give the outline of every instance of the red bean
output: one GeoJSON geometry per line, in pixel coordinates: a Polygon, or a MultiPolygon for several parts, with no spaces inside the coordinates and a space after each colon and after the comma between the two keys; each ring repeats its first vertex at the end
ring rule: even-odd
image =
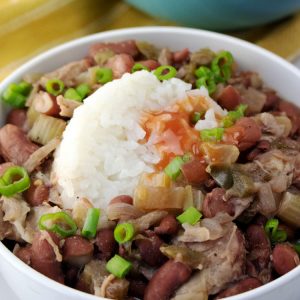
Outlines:
{"type": "Polygon", "coordinates": [[[168,260],[164,265],[159,268],[151,279],[147,286],[145,291],[144,300],[152,300],[156,299],[163,300],[168,300],[173,293],[183,284],[190,278],[192,271],[189,267],[184,264],[180,262],[176,262],[172,260],[168,260]]]}
{"type": "Polygon", "coordinates": [[[292,126],[291,135],[295,134],[298,129],[299,131],[300,125],[300,111],[298,107],[291,103],[281,100],[278,105],[278,110],[282,112],[285,112],[287,116],[288,117],[290,118],[292,122],[292,126]]]}
{"type": "Polygon", "coordinates": [[[10,162],[8,162],[0,164],[0,176],[2,176],[5,172],[6,170],[13,166],[14,166],[14,164],[10,162]]]}
{"type": "Polygon", "coordinates": [[[123,74],[127,73],[131,73],[131,70],[134,64],[134,60],[133,60],[132,56],[131,56],[127,54],[118,54],[109,59],[106,65],[108,67],[112,69],[114,79],[115,78],[121,78],[123,74]]]}
{"type": "Polygon", "coordinates": [[[226,129],[225,134],[225,140],[230,143],[233,144],[237,145],[240,151],[244,151],[252,147],[253,146],[260,140],[261,136],[261,129],[252,118],[245,117],[240,119],[233,126],[226,129]]]}
{"type": "Polygon", "coordinates": [[[217,100],[220,105],[224,108],[230,110],[234,110],[238,105],[242,103],[242,99],[240,94],[239,93],[233,86],[229,85],[227,85],[217,97],[217,100]]]}
{"type": "Polygon", "coordinates": [[[145,60],[137,62],[143,65],[151,70],[153,70],[160,66],[159,62],[155,60],[145,60]]]}
{"type": "Polygon", "coordinates": [[[125,203],[131,205],[133,204],[133,198],[131,196],[127,195],[120,195],[115,197],[110,201],[109,205],[110,204],[119,203],[125,203]]]}
{"type": "MultiPolygon", "coordinates": [[[[42,235],[41,233],[37,233],[33,240],[32,246],[31,265],[33,268],[48,277],[63,284],[64,280],[61,268],[61,263],[56,260],[56,256],[53,248],[48,242],[42,235]]],[[[56,238],[52,235],[54,243],[58,244],[58,238],[56,238]]]]}
{"type": "Polygon", "coordinates": [[[274,248],[272,254],[272,260],[273,266],[275,270],[279,275],[283,275],[287,273],[299,265],[299,257],[297,253],[290,245],[286,244],[277,244],[274,248]]]}
{"type": "Polygon", "coordinates": [[[92,243],[86,239],[80,236],[73,236],[65,239],[65,242],[63,246],[63,260],[68,263],[74,266],[80,267],[86,264],[92,259],[94,248],[92,243]]]}
{"type": "Polygon", "coordinates": [[[19,248],[15,253],[15,255],[25,263],[28,265],[30,265],[32,252],[31,246],[27,245],[27,246],[19,248]]]}
{"type": "Polygon", "coordinates": [[[25,131],[27,117],[27,113],[25,109],[12,109],[8,114],[6,121],[8,123],[16,126],[22,130],[25,131]]]}
{"type": "Polygon", "coordinates": [[[204,183],[209,177],[206,171],[206,165],[204,161],[198,160],[195,159],[186,163],[184,163],[181,167],[182,172],[187,181],[191,184],[198,185],[204,183]]]}
{"type": "Polygon", "coordinates": [[[30,155],[38,149],[38,146],[33,143],[28,139],[26,135],[21,129],[14,125],[7,124],[0,129],[0,144],[1,154],[6,161],[9,161],[17,165],[22,165],[28,159],[30,155]]]}
{"type": "Polygon", "coordinates": [[[49,187],[42,183],[37,183],[33,182],[29,188],[29,189],[24,192],[24,195],[25,199],[32,207],[41,205],[44,202],[48,202],[49,194],[49,187]]]}
{"type": "Polygon", "coordinates": [[[178,222],[175,217],[176,216],[170,215],[168,215],[162,219],[158,227],[155,227],[154,230],[156,234],[162,234],[162,235],[166,234],[171,235],[175,235],[178,231],[180,227],[178,222]]]}
{"type": "Polygon", "coordinates": [[[238,295],[238,294],[246,292],[256,288],[262,285],[261,281],[255,278],[246,278],[232,285],[232,286],[218,294],[218,295],[216,298],[216,300],[231,296],[238,295]]]}
{"type": "Polygon", "coordinates": [[[140,280],[131,279],[130,281],[129,290],[128,294],[133,297],[140,298],[138,299],[143,299],[146,287],[146,283],[144,281],[140,280]]]}
{"type": "Polygon", "coordinates": [[[225,196],[225,189],[219,188],[214,188],[211,193],[208,193],[205,198],[203,204],[202,212],[205,217],[210,218],[214,217],[218,212],[225,212],[232,216],[234,215],[234,206],[231,201],[226,201],[225,196]]]}
{"type": "Polygon", "coordinates": [[[189,54],[189,49],[187,48],[185,48],[179,51],[174,52],[173,55],[173,61],[176,63],[180,63],[186,60],[187,58],[188,60],[189,54]]]}
{"type": "Polygon", "coordinates": [[[118,247],[117,243],[114,238],[114,230],[109,228],[104,228],[99,230],[96,236],[96,240],[95,243],[99,251],[99,258],[102,260],[107,260],[112,257],[114,253],[118,250],[118,247]]]}
{"type": "Polygon", "coordinates": [[[268,111],[272,109],[277,105],[280,100],[280,99],[276,93],[275,91],[267,91],[266,93],[265,91],[266,98],[266,102],[265,102],[263,110],[266,111],[268,111]]]}
{"type": "Polygon", "coordinates": [[[161,265],[165,260],[165,256],[161,253],[160,248],[163,243],[163,242],[158,236],[154,234],[150,238],[140,239],[136,239],[135,243],[139,250],[142,260],[148,264],[148,265],[153,267],[161,265]]]}
{"type": "Polygon", "coordinates": [[[89,51],[89,55],[92,56],[96,55],[99,51],[100,52],[107,50],[111,50],[116,54],[127,54],[131,56],[135,56],[138,54],[138,50],[136,46],[136,44],[134,40],[125,40],[125,41],[113,43],[99,43],[91,45],[89,51]]]}

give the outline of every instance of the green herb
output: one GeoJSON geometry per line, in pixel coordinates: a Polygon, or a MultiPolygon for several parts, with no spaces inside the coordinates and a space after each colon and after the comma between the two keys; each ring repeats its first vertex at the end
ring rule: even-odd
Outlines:
{"type": "Polygon", "coordinates": [[[112,69],[108,68],[100,68],[96,70],[96,79],[98,83],[103,84],[104,84],[113,80],[113,74],[112,69]]]}
{"type": "Polygon", "coordinates": [[[140,63],[135,63],[131,70],[131,73],[135,73],[134,72],[143,70],[150,71],[150,69],[142,64],[140,63]]]}
{"type": "Polygon", "coordinates": [[[180,169],[184,161],[181,156],[177,156],[165,167],[164,171],[172,180],[176,180],[177,178],[181,173],[181,169],[180,169]]]}
{"type": "Polygon", "coordinates": [[[175,68],[172,66],[167,65],[163,65],[154,70],[154,75],[160,80],[167,80],[172,78],[176,76],[177,72],[175,68]]]}
{"type": "Polygon", "coordinates": [[[131,240],[135,234],[134,227],[131,223],[122,223],[117,225],[114,231],[114,237],[116,241],[120,244],[122,244],[131,240]]]}
{"type": "Polygon", "coordinates": [[[100,214],[100,210],[96,208],[89,208],[84,224],[81,235],[83,236],[90,239],[95,237],[99,220],[100,214]]]}
{"type": "Polygon", "coordinates": [[[132,266],[131,262],[130,262],[126,260],[120,256],[118,255],[116,255],[113,257],[107,262],[106,267],[107,271],[119,278],[124,278],[128,273],[131,270],[132,266]]]}
{"type": "Polygon", "coordinates": [[[214,128],[210,129],[205,129],[201,131],[200,132],[200,136],[202,141],[204,142],[221,141],[223,137],[224,131],[224,129],[222,128],[214,128]]]}
{"type": "Polygon", "coordinates": [[[64,82],[59,79],[51,79],[47,81],[45,86],[46,90],[48,93],[53,95],[56,96],[63,93],[64,87],[64,82]]]}
{"type": "Polygon", "coordinates": [[[191,224],[189,225],[193,225],[195,224],[201,219],[202,215],[197,209],[193,207],[190,207],[187,209],[181,214],[176,218],[181,224],[186,223],[191,224]]]}

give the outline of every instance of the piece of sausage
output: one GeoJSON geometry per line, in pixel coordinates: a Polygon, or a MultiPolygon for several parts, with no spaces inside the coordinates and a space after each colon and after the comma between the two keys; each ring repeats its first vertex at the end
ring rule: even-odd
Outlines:
{"type": "Polygon", "coordinates": [[[134,40],[125,40],[125,41],[113,43],[112,42],[106,43],[97,43],[90,46],[89,53],[90,56],[94,56],[98,53],[103,51],[110,50],[116,54],[127,54],[134,57],[139,53],[138,49],[134,40]]]}
{"type": "Polygon", "coordinates": [[[38,180],[36,180],[30,185],[29,189],[24,192],[24,196],[27,203],[29,203],[32,207],[41,205],[44,202],[48,202],[49,194],[49,187],[48,187],[43,183],[38,180]]]}
{"type": "Polygon", "coordinates": [[[190,278],[192,271],[189,267],[184,264],[180,262],[176,262],[172,260],[168,260],[164,265],[159,268],[151,279],[147,286],[145,291],[144,300],[151,300],[155,299],[164,300],[168,300],[173,293],[183,284],[190,278]]]}
{"type": "Polygon", "coordinates": [[[173,61],[176,63],[180,63],[188,59],[189,55],[189,50],[188,48],[184,48],[184,49],[177,51],[173,53],[173,61]]]}
{"type": "Polygon", "coordinates": [[[184,176],[188,182],[189,183],[193,185],[199,185],[205,182],[209,177],[208,173],[206,172],[206,168],[207,166],[205,162],[201,160],[200,160],[195,159],[185,163],[181,166],[181,170],[184,176]]]}
{"type": "Polygon", "coordinates": [[[167,216],[163,218],[158,226],[154,228],[154,231],[156,234],[160,234],[165,235],[165,234],[170,235],[175,235],[178,231],[180,227],[179,224],[174,215],[167,215],[167,216]]]}
{"type": "Polygon", "coordinates": [[[25,109],[13,109],[8,113],[7,117],[6,122],[7,123],[14,125],[18,127],[22,130],[25,131],[26,127],[27,113],[25,109]]]}
{"type": "Polygon", "coordinates": [[[33,104],[32,104],[34,108],[37,112],[45,114],[51,116],[58,116],[60,112],[60,107],[57,102],[55,96],[49,94],[49,93],[42,91],[40,91],[34,99],[33,104]]]}
{"type": "Polygon", "coordinates": [[[228,110],[234,110],[238,105],[242,103],[242,98],[238,91],[232,86],[230,84],[223,89],[219,95],[217,95],[217,100],[220,105],[224,108],[228,110]]]}
{"type": "Polygon", "coordinates": [[[109,205],[110,204],[121,203],[125,203],[131,205],[133,204],[133,198],[131,196],[127,195],[120,195],[115,197],[110,201],[109,205]]]}
{"type": "Polygon", "coordinates": [[[141,256],[142,260],[148,264],[148,265],[153,267],[161,265],[165,260],[166,258],[162,253],[160,250],[161,245],[162,246],[163,242],[157,235],[153,234],[152,236],[148,238],[144,238],[135,240],[135,245],[137,246],[141,256]]]}
{"type": "Polygon", "coordinates": [[[106,67],[111,68],[113,73],[113,77],[116,78],[121,78],[123,74],[127,73],[131,73],[131,70],[135,62],[131,56],[127,54],[118,54],[120,55],[116,55],[108,60],[106,67]]]}
{"type": "Polygon", "coordinates": [[[5,160],[13,163],[17,165],[23,165],[32,153],[36,151],[39,147],[33,143],[28,139],[26,135],[21,129],[14,125],[7,124],[0,129],[0,148],[1,154],[5,160]]]}
{"type": "Polygon", "coordinates": [[[151,70],[153,70],[160,66],[159,62],[155,60],[150,60],[152,59],[148,60],[145,60],[137,62],[143,65],[151,70]]]}
{"type": "Polygon", "coordinates": [[[202,212],[205,217],[207,218],[211,218],[215,216],[218,212],[225,212],[232,216],[233,216],[235,212],[233,203],[229,200],[225,200],[225,189],[219,188],[214,188],[211,193],[208,193],[205,198],[203,204],[202,212]]]}
{"type": "Polygon", "coordinates": [[[71,265],[75,266],[80,267],[86,264],[92,259],[93,255],[94,248],[92,243],[86,239],[80,236],[73,236],[65,239],[65,240],[62,251],[63,253],[63,261],[64,261],[71,265]]]}
{"type": "Polygon", "coordinates": [[[24,247],[20,247],[14,254],[25,263],[28,265],[30,265],[31,261],[31,257],[32,253],[31,245],[28,245],[24,247]]]}
{"type": "Polygon", "coordinates": [[[225,132],[225,141],[231,144],[235,144],[239,149],[240,151],[244,151],[250,148],[256,144],[260,139],[262,134],[261,133],[261,129],[257,124],[252,118],[245,117],[240,119],[233,126],[226,129],[225,132]]]}
{"type": "Polygon", "coordinates": [[[290,245],[286,244],[277,244],[274,248],[272,254],[272,259],[273,267],[275,270],[279,275],[283,275],[287,273],[299,265],[299,257],[297,253],[290,245]]]}
{"type": "Polygon", "coordinates": [[[241,280],[225,290],[218,294],[218,296],[214,299],[220,299],[246,292],[256,288],[262,285],[261,281],[255,278],[248,278],[241,280]]]}
{"type": "Polygon", "coordinates": [[[118,245],[114,238],[114,230],[110,228],[102,228],[97,232],[96,239],[95,243],[98,249],[99,253],[98,257],[102,260],[107,260],[111,258],[118,249],[118,245]]]}
{"type": "MultiPolygon", "coordinates": [[[[56,260],[56,255],[53,248],[49,243],[43,236],[41,233],[37,233],[33,240],[32,246],[31,265],[33,268],[46,276],[63,284],[64,280],[63,275],[61,267],[61,263],[56,260]]],[[[58,238],[53,235],[51,235],[53,241],[58,245],[59,242],[58,238]]]]}

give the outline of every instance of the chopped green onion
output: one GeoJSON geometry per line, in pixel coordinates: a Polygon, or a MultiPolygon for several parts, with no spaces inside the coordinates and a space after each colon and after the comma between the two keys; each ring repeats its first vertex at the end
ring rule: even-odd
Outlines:
{"type": "Polygon", "coordinates": [[[187,209],[181,214],[176,218],[181,224],[186,223],[191,224],[189,225],[193,225],[195,224],[201,219],[202,215],[197,209],[193,207],[190,207],[187,209]]]}
{"type": "Polygon", "coordinates": [[[104,84],[113,80],[113,74],[112,69],[108,68],[100,68],[96,70],[96,79],[98,83],[103,84],[104,84]]]}
{"type": "Polygon", "coordinates": [[[231,76],[231,70],[233,62],[233,57],[231,53],[227,51],[221,51],[213,60],[211,64],[211,69],[217,79],[218,82],[226,82],[231,76]]]}
{"type": "Polygon", "coordinates": [[[143,70],[150,71],[150,69],[142,64],[140,63],[135,63],[131,70],[131,73],[135,73],[134,72],[143,70]]]}
{"type": "Polygon", "coordinates": [[[78,85],[76,88],[77,93],[80,95],[82,100],[88,96],[91,92],[91,90],[88,84],[83,84],[85,83],[78,85]]]}
{"type": "Polygon", "coordinates": [[[96,208],[89,208],[82,231],[82,236],[83,236],[90,239],[95,237],[97,231],[97,227],[99,220],[100,214],[100,210],[96,208]]]}
{"type": "Polygon", "coordinates": [[[213,73],[212,72],[208,67],[203,66],[199,67],[199,68],[195,70],[195,74],[197,78],[208,77],[213,77],[213,73]]]}
{"type": "Polygon", "coordinates": [[[243,117],[246,110],[248,106],[244,104],[240,104],[234,111],[229,111],[227,115],[224,117],[223,122],[223,126],[226,128],[231,126],[239,119],[243,117]]]}
{"type": "Polygon", "coordinates": [[[181,167],[184,162],[182,158],[183,157],[177,156],[165,167],[164,171],[172,180],[176,180],[176,179],[181,173],[181,167]]]}
{"type": "Polygon", "coordinates": [[[7,88],[4,92],[2,96],[3,101],[9,105],[12,106],[16,108],[21,108],[25,107],[26,100],[31,90],[32,86],[28,83],[24,81],[23,81],[18,84],[14,83],[9,84],[7,88]]]}
{"type": "Polygon", "coordinates": [[[274,243],[279,243],[283,242],[287,240],[287,234],[285,230],[277,230],[271,237],[271,241],[274,243]]]}
{"type": "Polygon", "coordinates": [[[204,86],[208,91],[210,95],[214,93],[216,91],[217,87],[215,80],[213,77],[204,77],[196,80],[196,87],[199,88],[202,86],[204,86]]]}
{"type": "Polygon", "coordinates": [[[119,278],[124,278],[128,273],[131,270],[132,266],[131,262],[130,262],[126,260],[120,256],[118,255],[116,255],[113,257],[107,262],[106,267],[107,271],[119,278]]]}
{"type": "Polygon", "coordinates": [[[265,231],[269,237],[270,236],[271,236],[275,234],[278,228],[279,223],[278,219],[270,219],[266,222],[265,227],[265,231]]]}
{"type": "Polygon", "coordinates": [[[62,237],[65,238],[71,236],[75,234],[77,229],[77,226],[73,219],[65,212],[61,211],[59,212],[46,214],[41,216],[39,220],[38,225],[40,230],[45,230],[50,231],[56,233],[62,237]]]}
{"type": "Polygon", "coordinates": [[[12,166],[5,171],[3,175],[0,179],[0,194],[4,195],[4,196],[8,197],[12,196],[17,193],[20,193],[26,190],[30,187],[30,179],[28,174],[25,168],[18,166],[12,166]]]}
{"type": "Polygon", "coordinates": [[[188,153],[190,152],[186,153],[182,156],[183,163],[184,162],[185,163],[190,161],[193,157],[192,153],[188,153]]]}
{"type": "Polygon", "coordinates": [[[300,255],[300,240],[299,240],[297,241],[296,241],[295,245],[294,243],[294,248],[299,255],[300,255]]]}
{"type": "Polygon", "coordinates": [[[55,96],[56,96],[62,93],[64,89],[64,82],[59,79],[51,79],[47,81],[45,87],[47,92],[55,96]]]}
{"type": "Polygon", "coordinates": [[[201,118],[203,116],[204,112],[193,112],[192,116],[191,117],[191,122],[192,124],[196,124],[201,118]]]}
{"type": "Polygon", "coordinates": [[[160,80],[167,80],[172,78],[176,76],[177,72],[175,68],[173,66],[165,65],[164,65],[159,67],[154,70],[154,75],[160,80]]]}
{"type": "Polygon", "coordinates": [[[78,92],[73,88],[69,88],[65,91],[64,96],[67,99],[78,101],[82,102],[82,98],[78,92]]]}
{"type": "Polygon", "coordinates": [[[202,141],[204,142],[217,141],[221,141],[223,137],[224,129],[222,128],[213,128],[211,129],[205,129],[200,132],[200,136],[202,141]]]}
{"type": "Polygon", "coordinates": [[[116,241],[120,244],[122,244],[131,240],[133,237],[135,233],[134,226],[130,223],[122,223],[117,225],[114,231],[114,237],[116,241]]]}

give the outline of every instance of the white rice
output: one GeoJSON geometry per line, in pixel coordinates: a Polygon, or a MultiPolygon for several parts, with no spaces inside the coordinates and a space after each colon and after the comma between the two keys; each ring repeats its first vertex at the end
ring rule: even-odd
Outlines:
{"type": "MultiPolygon", "coordinates": [[[[154,164],[159,161],[159,155],[151,144],[140,144],[139,140],[144,139],[145,133],[140,124],[141,111],[157,111],[186,98],[186,92],[191,90],[191,85],[175,78],[167,81],[160,82],[153,74],[146,71],[142,71],[131,74],[125,74],[121,79],[111,82],[100,88],[96,92],[86,99],[83,105],[76,109],[73,117],[65,130],[61,144],[55,154],[53,169],[53,174],[61,193],[63,203],[65,208],[72,208],[74,201],[82,197],[86,197],[97,207],[105,209],[112,198],[121,194],[127,194],[132,195],[140,175],[144,172],[151,172],[154,164]]],[[[208,94],[205,90],[199,94],[208,94]]]]}

